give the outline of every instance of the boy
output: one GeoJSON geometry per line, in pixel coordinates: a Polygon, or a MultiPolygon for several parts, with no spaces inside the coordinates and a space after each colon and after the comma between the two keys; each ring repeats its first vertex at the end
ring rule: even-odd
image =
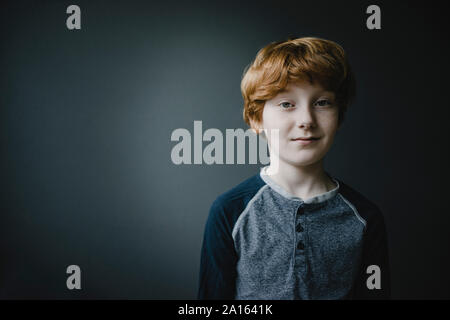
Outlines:
{"type": "Polygon", "coordinates": [[[256,133],[264,132],[270,150],[270,163],[253,176],[218,197],[212,204],[206,225],[202,247],[198,299],[388,299],[390,295],[390,280],[387,239],[383,216],[376,205],[323,169],[323,159],[332,144],[334,136],[342,123],[345,112],[354,96],[355,86],[354,77],[344,51],[338,44],[324,39],[308,37],[271,43],[259,51],[254,61],[244,74],[241,85],[244,102],[244,119],[256,133]],[[276,138],[268,133],[277,130],[276,138]]]}

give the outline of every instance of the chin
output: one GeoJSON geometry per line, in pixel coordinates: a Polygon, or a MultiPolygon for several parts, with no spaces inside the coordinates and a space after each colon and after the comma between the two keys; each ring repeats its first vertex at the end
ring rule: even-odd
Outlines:
{"type": "Polygon", "coordinates": [[[320,162],[321,159],[318,157],[291,157],[293,158],[285,159],[282,161],[285,162],[289,163],[294,166],[299,167],[304,167],[312,165],[316,163],[320,162]]]}

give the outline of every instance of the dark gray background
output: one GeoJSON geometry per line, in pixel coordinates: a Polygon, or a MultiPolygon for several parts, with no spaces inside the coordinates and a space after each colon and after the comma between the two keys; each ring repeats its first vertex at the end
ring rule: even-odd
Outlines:
{"type": "Polygon", "coordinates": [[[287,2],[261,1],[240,3],[229,1],[146,2],[142,1],[12,1],[1,4],[0,127],[1,137],[0,298],[66,298],[189,299],[196,297],[200,251],[204,225],[212,201],[220,194],[259,171],[260,165],[174,165],[171,161],[171,132],[177,128],[186,128],[193,134],[193,120],[202,120],[204,129],[248,128],[242,120],[241,74],[263,45],[292,36],[316,36],[336,41],[346,49],[357,78],[358,95],[326,159],[326,169],[377,203],[385,215],[389,237],[394,298],[450,298],[448,162],[448,80],[449,68],[445,13],[438,3],[402,1],[376,2],[381,8],[382,30],[369,31],[365,25],[368,1],[296,1],[287,2]],[[69,291],[66,287],[66,266],[78,264],[82,271],[82,291],[69,291]],[[71,4],[80,5],[82,13],[82,30],[70,31],[66,28],[66,8],[71,4]]]}

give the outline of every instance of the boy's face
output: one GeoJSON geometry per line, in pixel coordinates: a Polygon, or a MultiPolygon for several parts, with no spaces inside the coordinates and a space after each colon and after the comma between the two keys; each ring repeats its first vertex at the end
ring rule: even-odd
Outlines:
{"type": "MultiPolygon", "coordinates": [[[[272,99],[266,101],[263,111],[262,120],[262,127],[265,131],[271,153],[275,150],[272,146],[275,142],[274,137],[271,137],[271,129],[279,129],[279,144],[278,149],[280,163],[286,162],[296,166],[307,166],[321,161],[331,146],[336,132],[338,128],[338,107],[335,103],[335,95],[333,92],[325,91],[320,85],[316,84],[312,85],[307,82],[290,83],[285,89],[272,99]],[[304,141],[294,139],[311,137],[318,138],[315,140],[304,141]]],[[[261,124],[257,127],[261,128],[261,124]]]]}

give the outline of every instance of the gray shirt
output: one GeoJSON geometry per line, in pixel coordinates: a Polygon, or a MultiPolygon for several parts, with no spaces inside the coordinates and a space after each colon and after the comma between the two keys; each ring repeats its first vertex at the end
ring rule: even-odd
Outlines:
{"type": "Polygon", "coordinates": [[[354,298],[389,298],[390,286],[387,241],[383,217],[377,206],[339,180],[328,175],[335,183],[336,187],[328,192],[306,199],[293,196],[272,180],[266,173],[267,166],[262,168],[259,173],[218,197],[213,203],[206,225],[202,248],[198,298],[203,299],[339,299],[354,298]],[[369,265],[377,265],[381,271],[381,288],[369,289],[366,282],[370,274],[365,273],[369,265]]]}

